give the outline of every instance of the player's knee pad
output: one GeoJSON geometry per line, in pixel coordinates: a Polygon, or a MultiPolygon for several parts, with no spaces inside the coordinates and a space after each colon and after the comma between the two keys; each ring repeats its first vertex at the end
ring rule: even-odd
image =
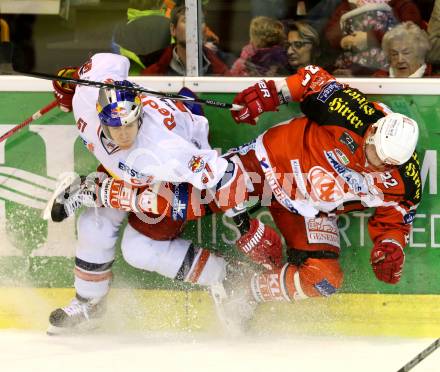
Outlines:
{"type": "Polygon", "coordinates": [[[78,241],[77,245],[76,256],[85,261],[99,263],[113,261],[115,253],[115,246],[118,236],[118,232],[121,224],[126,215],[126,212],[104,208],[89,208],[80,216],[77,223],[78,235],[78,241]]]}
{"type": "Polygon", "coordinates": [[[290,264],[285,264],[283,268],[265,272],[254,277],[251,284],[253,293],[256,299],[261,302],[270,301],[283,301],[302,300],[311,297],[325,296],[326,297],[336,293],[342,284],[343,274],[337,259],[318,259],[308,258],[301,266],[297,266],[290,264]]]}
{"type": "Polygon", "coordinates": [[[156,272],[169,278],[204,285],[216,283],[223,280],[225,275],[225,268],[226,264],[223,258],[214,255],[207,250],[195,247],[189,241],[179,238],[167,241],[157,241],[141,234],[128,225],[125,231],[121,244],[121,248],[124,259],[132,266],[141,269],[156,272]]]}
{"type": "Polygon", "coordinates": [[[129,213],[128,218],[128,224],[142,235],[146,236],[154,240],[170,240],[175,238],[182,232],[184,225],[184,221],[180,220],[174,220],[165,216],[157,216],[150,214],[144,214],[142,215],[133,213],[129,213]]]}

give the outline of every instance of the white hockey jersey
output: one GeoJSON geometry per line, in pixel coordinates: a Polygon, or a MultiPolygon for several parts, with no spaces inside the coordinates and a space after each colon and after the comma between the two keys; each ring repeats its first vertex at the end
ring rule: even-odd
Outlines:
{"type": "MultiPolygon", "coordinates": [[[[104,136],[96,109],[99,87],[77,86],[73,101],[73,111],[80,136],[87,147],[112,176],[136,186],[142,186],[160,181],[177,182],[187,182],[199,189],[211,188],[217,184],[226,170],[227,162],[208,144],[208,122],[205,117],[192,114],[181,102],[141,94],[141,101],[143,105],[142,123],[134,144],[130,149],[123,150],[104,136]]],[[[95,55],[79,69],[80,78],[95,81],[106,81],[110,79],[114,81],[127,80],[130,60],[123,56],[107,53],[100,53],[95,55]]]]}

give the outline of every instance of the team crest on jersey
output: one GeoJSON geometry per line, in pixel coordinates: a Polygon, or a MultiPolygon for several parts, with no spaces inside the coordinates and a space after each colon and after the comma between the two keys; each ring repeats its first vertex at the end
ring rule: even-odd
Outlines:
{"type": "Polygon", "coordinates": [[[315,197],[324,202],[335,202],[340,200],[344,197],[344,192],[333,175],[323,168],[318,166],[314,166],[310,171],[308,175],[308,180],[312,188],[313,193],[315,197]]]}
{"type": "Polygon", "coordinates": [[[349,163],[349,159],[348,158],[339,148],[335,148],[335,153],[338,159],[342,164],[347,165],[349,163]]]}
{"type": "Polygon", "coordinates": [[[198,173],[202,171],[205,167],[205,162],[202,157],[203,156],[193,156],[189,162],[188,164],[188,168],[194,173],[198,173]]]}

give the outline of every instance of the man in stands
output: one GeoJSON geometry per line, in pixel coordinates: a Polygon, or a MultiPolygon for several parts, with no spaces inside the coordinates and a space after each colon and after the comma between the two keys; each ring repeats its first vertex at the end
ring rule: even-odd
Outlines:
{"type": "MultiPolygon", "coordinates": [[[[185,5],[174,7],[172,11],[170,19],[170,27],[171,35],[175,38],[175,43],[165,48],[147,55],[139,56],[141,61],[146,67],[141,71],[141,75],[166,75],[177,76],[186,75],[186,26],[185,5]]],[[[204,45],[202,49],[202,64],[201,69],[203,75],[218,75],[222,76],[228,74],[228,67],[219,56],[217,51],[204,45]]],[[[205,33],[202,34],[205,38],[205,33]]]]}

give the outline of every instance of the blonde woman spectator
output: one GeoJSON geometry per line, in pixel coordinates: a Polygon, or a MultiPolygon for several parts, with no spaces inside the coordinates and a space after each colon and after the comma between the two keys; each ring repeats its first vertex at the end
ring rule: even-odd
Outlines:
{"type": "Polygon", "coordinates": [[[300,68],[310,64],[315,64],[320,53],[319,48],[320,41],[318,32],[310,25],[304,22],[298,21],[288,21],[286,25],[287,31],[287,55],[290,68],[290,73],[295,73],[300,68]]]}
{"type": "Polygon", "coordinates": [[[432,76],[432,71],[431,66],[426,63],[426,57],[431,47],[427,33],[418,26],[412,22],[408,21],[400,24],[386,33],[383,38],[382,43],[382,48],[389,62],[390,66],[388,70],[379,70],[373,75],[378,76],[385,76],[401,78],[406,77],[417,77],[432,76]]]}
{"type": "Polygon", "coordinates": [[[259,16],[252,19],[249,31],[250,43],[243,47],[239,58],[234,63],[230,71],[231,75],[236,76],[273,76],[287,74],[287,55],[284,46],[286,38],[283,24],[279,21],[269,17],[259,16]]]}

